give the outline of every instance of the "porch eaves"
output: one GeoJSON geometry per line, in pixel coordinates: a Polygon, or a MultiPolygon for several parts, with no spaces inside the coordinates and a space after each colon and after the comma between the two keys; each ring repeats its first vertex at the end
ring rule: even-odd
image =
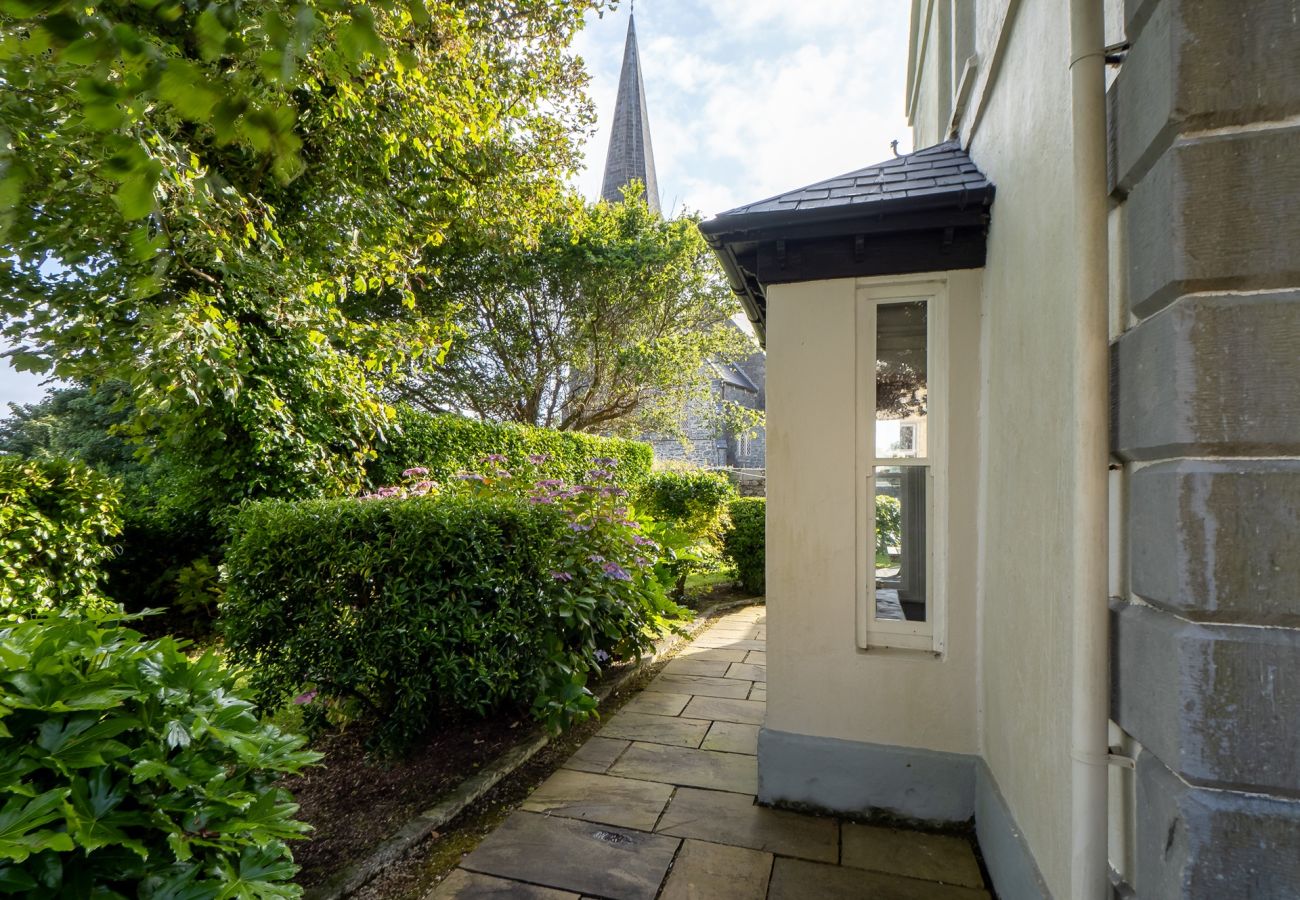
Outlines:
{"type": "Polygon", "coordinates": [[[994,188],[956,141],[949,141],[721,213],[698,226],[719,259],[761,342],[766,338],[766,289],[769,285],[822,279],[912,273],[983,267],[994,188]]]}

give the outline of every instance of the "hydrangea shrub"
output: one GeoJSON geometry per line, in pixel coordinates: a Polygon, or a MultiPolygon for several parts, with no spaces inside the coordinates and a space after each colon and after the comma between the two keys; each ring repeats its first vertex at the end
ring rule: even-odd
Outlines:
{"type": "Polygon", "coordinates": [[[402,484],[384,487],[356,499],[251,504],[237,516],[226,561],[227,591],[220,620],[232,656],[249,665],[260,698],[269,708],[297,694],[312,716],[342,709],[371,718],[380,745],[399,751],[445,720],[506,707],[530,707],[536,717],[556,729],[596,708],[587,682],[610,657],[641,654],[681,610],[667,598],[656,572],[663,549],[627,506],[627,490],[614,478],[619,459],[602,458],[590,463],[582,484],[546,476],[547,454],[529,454],[515,464],[504,454],[489,454],[478,468],[441,481],[424,465],[403,470],[402,484]]]}

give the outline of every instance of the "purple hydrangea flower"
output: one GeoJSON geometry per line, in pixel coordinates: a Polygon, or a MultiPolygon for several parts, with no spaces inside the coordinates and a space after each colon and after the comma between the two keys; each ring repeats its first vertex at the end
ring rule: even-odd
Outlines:
{"type": "Polygon", "coordinates": [[[588,556],[588,560],[594,563],[604,563],[606,559],[602,556],[597,554],[592,554],[588,556]]]}
{"type": "Polygon", "coordinates": [[[651,539],[643,535],[633,535],[633,543],[639,546],[652,546],[656,543],[651,539]]]}
{"type": "Polygon", "coordinates": [[[527,457],[529,462],[535,465],[541,465],[549,461],[551,457],[547,454],[532,454],[527,457]]]}
{"type": "Polygon", "coordinates": [[[483,457],[483,462],[486,463],[501,464],[505,463],[507,459],[505,455],[501,454],[490,454],[483,457]]]}
{"type": "Polygon", "coordinates": [[[573,576],[571,573],[562,571],[551,571],[551,576],[554,580],[562,582],[569,582],[573,580],[573,576]]]}
{"type": "Polygon", "coordinates": [[[536,482],[535,485],[537,488],[551,490],[557,489],[563,486],[563,481],[556,479],[544,479],[536,482]]]}
{"type": "Polygon", "coordinates": [[[312,703],[319,693],[315,690],[310,690],[295,697],[293,703],[297,705],[304,705],[312,703]]]}
{"type": "Polygon", "coordinates": [[[608,562],[603,565],[603,570],[606,575],[617,580],[624,581],[631,581],[632,579],[629,573],[625,571],[622,567],[613,562],[608,562]]]}
{"type": "Polygon", "coordinates": [[[553,505],[555,501],[553,497],[545,495],[531,495],[528,499],[530,503],[536,504],[553,505]]]}
{"type": "Polygon", "coordinates": [[[507,479],[513,477],[509,471],[502,469],[498,469],[495,474],[498,478],[507,479]]]}
{"type": "Polygon", "coordinates": [[[606,651],[599,649],[595,651],[594,655],[598,663],[603,664],[607,663],[611,658],[610,654],[606,651]]]}
{"type": "Polygon", "coordinates": [[[592,526],[589,524],[578,523],[571,523],[569,527],[572,532],[586,532],[591,530],[592,526]]]}
{"type": "Polygon", "coordinates": [[[427,475],[429,470],[424,467],[413,467],[405,470],[404,469],[403,476],[408,478],[427,475]]]}
{"type": "Polygon", "coordinates": [[[480,482],[484,481],[483,476],[476,473],[462,472],[454,476],[455,479],[462,481],[467,481],[480,482]]]}
{"type": "Polygon", "coordinates": [[[600,467],[608,469],[616,468],[618,464],[618,459],[606,457],[604,458],[596,458],[592,460],[593,464],[600,467]]]}

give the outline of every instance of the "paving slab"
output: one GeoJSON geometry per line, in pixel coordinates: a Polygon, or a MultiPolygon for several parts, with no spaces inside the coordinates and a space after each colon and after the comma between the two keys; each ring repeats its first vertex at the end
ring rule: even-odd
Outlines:
{"type": "Polygon", "coordinates": [[[750,700],[766,703],[766,687],[765,683],[755,683],[748,698],[750,700]]]}
{"type": "Polygon", "coordinates": [[[654,900],[681,841],[677,838],[521,811],[514,813],[463,860],[462,867],[475,872],[616,900],[654,900]]]}
{"type": "Polygon", "coordinates": [[[958,836],[932,834],[910,830],[846,823],[842,835],[842,865],[974,888],[984,888],[984,881],[969,840],[958,836]]]}
{"type": "Polygon", "coordinates": [[[611,775],[677,785],[753,794],[757,789],[757,758],[738,754],[635,742],[609,771],[611,775]]]}
{"type": "Polygon", "coordinates": [[[617,740],[596,736],[587,740],[562,766],[568,769],[597,773],[604,773],[630,744],[630,740],[617,740]]]}
{"type": "Polygon", "coordinates": [[[820,900],[935,900],[990,900],[988,892],[968,888],[937,884],[933,882],[793,859],[776,858],[768,895],[769,900],[806,900],[814,897],[820,900]]]}
{"type": "Polygon", "coordinates": [[[691,645],[681,650],[678,659],[692,659],[720,661],[731,663],[744,661],[747,651],[743,650],[731,650],[691,645]]]}
{"type": "Polygon", "coordinates": [[[746,698],[751,688],[751,682],[728,678],[694,675],[661,674],[645,687],[645,692],[664,692],[714,697],[738,699],[746,698]]]}
{"type": "Polygon", "coordinates": [[[753,795],[684,788],[678,788],[656,828],[659,833],[720,843],[834,864],[839,854],[839,824],[837,820],[758,806],[753,795]]]}
{"type": "Polygon", "coordinates": [[[724,649],[750,651],[755,650],[765,651],[767,642],[748,639],[735,639],[727,637],[711,637],[706,635],[696,639],[694,646],[709,649],[724,649]]]}
{"type": "Polygon", "coordinates": [[[701,636],[707,638],[723,638],[735,640],[757,640],[761,630],[758,626],[746,624],[737,624],[735,625],[720,625],[706,630],[701,636]]]}
{"type": "Polygon", "coordinates": [[[772,854],[743,848],[686,839],[679,853],[659,900],[762,900],[766,896],[773,858],[772,854]]]}
{"type": "Polygon", "coordinates": [[[765,716],[766,704],[760,701],[706,697],[693,697],[686,705],[684,714],[692,718],[718,720],[758,725],[762,724],[765,716]]]}
{"type": "Polygon", "coordinates": [[[521,900],[579,900],[579,894],[494,877],[457,868],[436,888],[425,896],[425,900],[491,900],[495,898],[517,898],[521,900]]]}
{"type": "Polygon", "coordinates": [[[694,748],[699,747],[710,727],[710,721],[670,716],[656,715],[623,711],[612,717],[599,733],[605,737],[694,748]]]}
{"type": "Polygon", "coordinates": [[[666,674],[724,676],[731,663],[724,660],[719,661],[702,659],[694,657],[678,657],[668,662],[662,672],[666,674]]]}
{"type": "Polygon", "coordinates": [[[766,666],[766,651],[748,651],[745,656],[744,662],[752,664],[766,666]]]}
{"type": "Polygon", "coordinates": [[[725,676],[729,679],[738,679],[766,683],[766,666],[746,663],[734,663],[729,666],[725,676]]]}
{"type": "Polygon", "coordinates": [[[688,694],[679,694],[660,692],[642,692],[635,696],[624,705],[621,711],[670,716],[675,716],[681,713],[692,697],[688,694]]]}
{"type": "Polygon", "coordinates": [[[701,749],[756,755],[759,726],[721,721],[714,721],[701,745],[701,749]]]}
{"type": "Polygon", "coordinates": [[[563,816],[598,823],[646,831],[652,831],[672,792],[671,786],[657,783],[561,769],[541,785],[523,802],[522,807],[525,811],[563,816]]]}

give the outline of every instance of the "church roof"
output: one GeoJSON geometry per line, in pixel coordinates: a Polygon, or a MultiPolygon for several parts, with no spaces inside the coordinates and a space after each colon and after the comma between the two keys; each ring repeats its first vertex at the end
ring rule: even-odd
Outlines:
{"type": "Polygon", "coordinates": [[[633,17],[629,17],[629,22],[601,193],[603,199],[615,202],[622,200],[622,188],[635,179],[645,184],[646,199],[652,211],[660,213],[657,183],[641,67],[633,17]]]}
{"type": "Polygon", "coordinates": [[[995,189],[956,141],[949,141],[726,211],[700,224],[703,235],[716,252],[761,341],[766,341],[766,289],[768,285],[823,279],[913,273],[983,267],[986,236],[995,189]]]}

